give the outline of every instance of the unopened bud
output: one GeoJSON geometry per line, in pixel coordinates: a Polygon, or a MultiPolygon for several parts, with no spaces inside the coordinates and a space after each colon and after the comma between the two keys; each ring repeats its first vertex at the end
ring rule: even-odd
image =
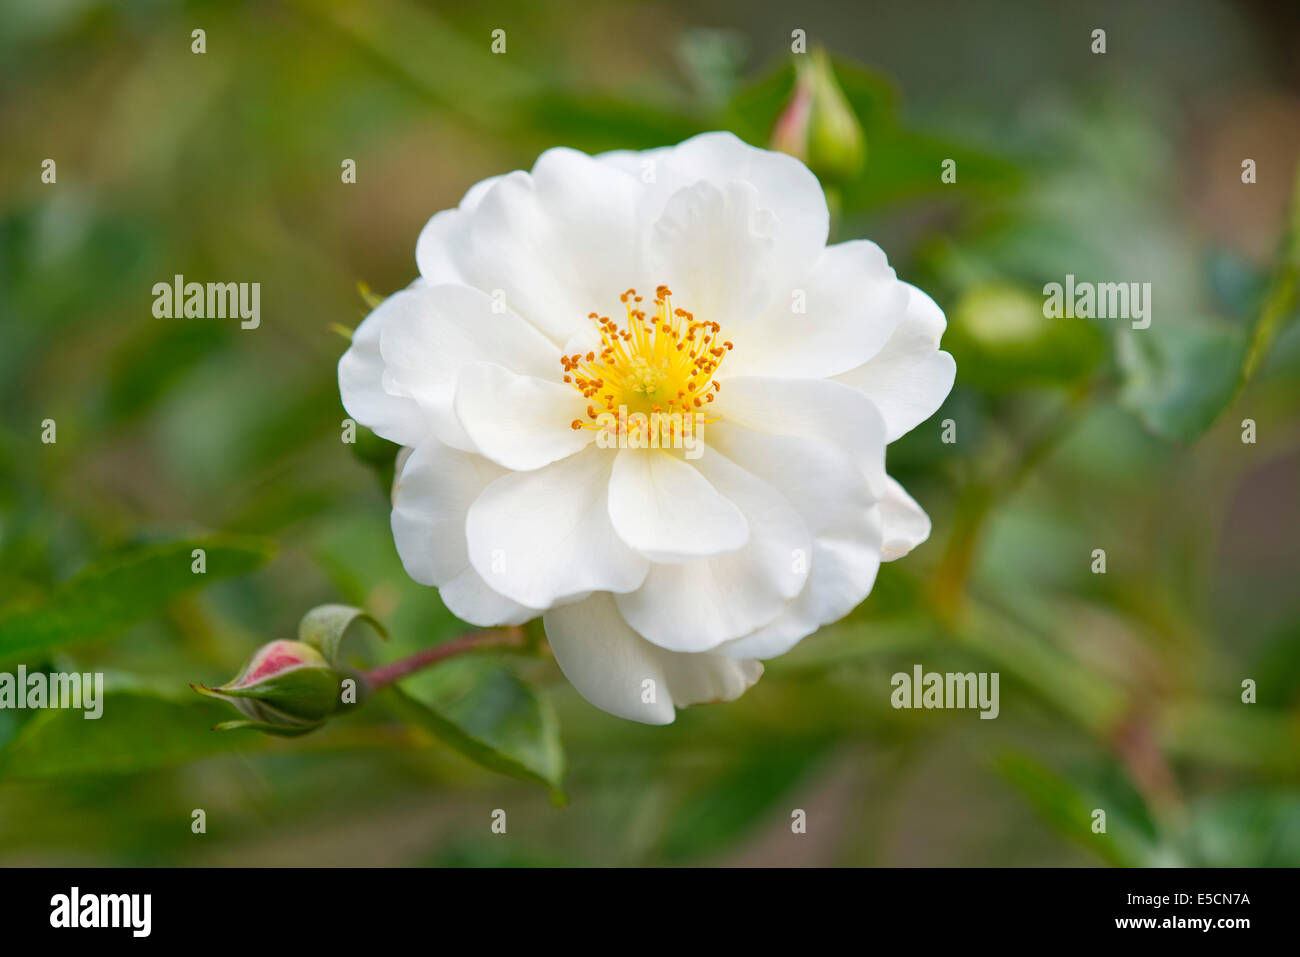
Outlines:
{"type": "Polygon", "coordinates": [[[853,180],[862,172],[866,154],[865,136],[854,112],[836,78],[828,55],[819,48],[796,58],[796,84],[790,99],[776,123],[770,145],[803,161],[827,186],[853,180]]]}
{"type": "Polygon", "coordinates": [[[341,705],[341,674],[335,670],[317,648],[300,641],[276,640],[259,649],[236,678],[224,685],[213,688],[200,685],[190,686],[201,694],[227,701],[248,719],[220,723],[216,729],[251,728],[279,735],[300,735],[321,726],[341,705]]]}

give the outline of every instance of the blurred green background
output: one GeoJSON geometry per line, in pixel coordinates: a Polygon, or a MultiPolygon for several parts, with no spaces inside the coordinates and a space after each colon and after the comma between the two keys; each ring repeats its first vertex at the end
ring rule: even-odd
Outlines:
{"type": "Polygon", "coordinates": [[[1300,248],[1291,198],[1300,133],[1300,35],[1295,4],[916,2],[415,3],[10,0],[0,21],[0,666],[106,671],[112,692],[97,723],[68,712],[0,711],[0,864],[836,864],[897,865],[1300,864],[1300,330],[1295,320],[1300,248]],[[737,703],[687,709],[666,729],[621,722],[585,704],[542,650],[454,660],[307,737],[289,740],[207,730],[235,713],[186,687],[229,679],[258,644],[293,635],[300,615],[325,601],[362,605],[390,628],[391,641],[349,636],[349,653],[375,664],[464,632],[435,595],[406,578],[391,544],[385,483],[392,450],[372,437],[343,445],[335,363],[366,309],[358,283],[385,295],[415,278],[414,239],[427,219],[485,176],[529,165],[545,147],[649,148],[722,127],[762,146],[795,83],[789,38],[796,27],[825,48],[866,137],[866,166],[837,185],[837,238],[870,237],[947,311],[958,384],[943,410],[889,450],[889,467],[934,518],[932,540],[882,571],[872,596],[848,619],[801,643],[737,703]],[[1064,277],[1153,283],[1154,323],[1141,333],[1118,321],[1043,320],[1041,288],[1064,277]],[[1002,715],[891,709],[889,676],[918,662],[928,670],[999,671],[1002,715]],[[153,318],[151,286],[179,272],[189,279],[261,282],[262,325],[153,318]],[[191,548],[207,548],[208,575],[189,575],[191,548]],[[790,834],[791,809],[807,811],[808,834],[790,834]],[[489,831],[495,808],[508,811],[507,836],[489,831]],[[1093,548],[1107,549],[1107,574],[1091,574],[1093,548]],[[1091,809],[1107,810],[1107,834],[1092,833],[1091,809]],[[1107,29],[1107,54],[1089,52],[1096,27],[1107,29]],[[339,182],[343,159],[357,161],[357,183],[339,182]],[[496,28],[507,30],[507,54],[488,51],[496,28]],[[57,160],[57,184],[41,183],[43,159],[57,160]],[[1241,183],[1242,159],[1257,161],[1257,183],[1241,183]],[[42,420],[57,422],[57,443],[41,443],[42,420]],[[194,28],[206,30],[206,54],[190,52],[194,28]],[[940,422],[952,418],[958,442],[942,444],[940,422]]]}

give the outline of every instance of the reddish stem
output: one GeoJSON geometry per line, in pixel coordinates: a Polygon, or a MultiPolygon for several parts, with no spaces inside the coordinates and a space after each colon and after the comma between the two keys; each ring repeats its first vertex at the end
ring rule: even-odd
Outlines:
{"type": "Polygon", "coordinates": [[[444,660],[466,653],[496,647],[519,647],[523,642],[523,630],[516,625],[501,631],[485,631],[469,633],[447,642],[424,649],[410,656],[376,668],[365,673],[366,682],[372,690],[380,689],[418,671],[444,660]]]}

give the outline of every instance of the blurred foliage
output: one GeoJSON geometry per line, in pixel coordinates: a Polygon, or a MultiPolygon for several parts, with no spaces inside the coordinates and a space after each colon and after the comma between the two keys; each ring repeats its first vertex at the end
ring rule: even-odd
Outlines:
{"type": "MultiPolygon", "coordinates": [[[[578,4],[431,5],[412,0],[235,2],[14,0],[0,8],[0,182],[0,666],[106,672],[105,715],[0,710],[0,863],[513,865],[686,863],[1300,865],[1300,535],[1300,334],[1295,323],[1300,209],[1289,203],[1297,142],[1279,125],[1244,133],[1230,122],[1275,94],[1250,66],[1273,39],[1249,22],[1211,113],[1190,112],[1182,79],[1167,71],[1132,83],[1133,62],[1057,52],[1070,82],[1045,81],[1018,98],[999,92],[1016,60],[990,7],[984,35],[914,10],[911,32],[813,30],[865,135],[866,166],[835,190],[836,238],[870,237],[947,311],[958,385],[938,415],[889,448],[889,467],[933,516],[933,540],[880,573],[873,595],[853,614],[770,663],[764,679],[736,704],[688,709],[667,729],[630,725],[592,709],[569,688],[532,627],[524,647],[451,660],[292,742],[208,729],[232,713],[186,686],[226,680],[258,645],[292,636],[305,609],[333,602],[364,608],[391,635],[343,646],[354,667],[403,656],[465,633],[435,594],[407,578],[391,544],[387,498],[395,448],[363,429],[345,446],[334,364],[375,291],[408,284],[419,227],[482,177],[523,166],[556,143],[588,150],[658,147],[718,127],[763,145],[795,85],[788,16],[774,5],[578,4]],[[262,328],[153,318],[149,289],[175,275],[262,282],[262,328]],[[1000,672],[999,719],[889,707],[890,675],[922,661],[927,669],[1000,672]],[[1152,282],[1154,323],[1043,318],[1042,287],[1070,273],[1084,280],[1152,282]],[[1004,60],[939,92],[926,77],[980,42],[1004,60]],[[1240,184],[1238,157],[1259,154],[1260,183],[1240,184]],[[866,66],[896,44],[902,51],[892,72],[866,66]],[[509,811],[508,840],[488,830],[495,808],[509,811]],[[508,54],[490,53],[490,31],[507,29],[508,54]],[[40,183],[43,158],[57,158],[57,185],[40,183]],[[357,161],[357,184],[339,182],[342,159],[357,161]],[[792,810],[807,812],[808,834],[791,835],[792,810]],[[1107,809],[1107,834],[1091,832],[1092,809],[1107,809]],[[206,574],[190,573],[192,549],[206,549],[206,574]],[[202,27],[208,52],[190,53],[190,30],[202,27]],[[206,809],[208,833],[192,833],[190,812],[206,809]],[[1107,549],[1107,575],[1089,571],[1097,547],[1107,549]],[[42,420],[57,421],[57,443],[41,443],[42,420]],[[1257,682],[1258,703],[1241,703],[1244,678],[1257,682]],[[1244,418],[1257,422],[1257,443],[1241,442],[1244,418]],[[956,444],[941,441],[943,420],[956,422],[956,444]]],[[[1153,61],[1185,63],[1220,41],[1212,19],[1169,13],[1178,23],[1146,35],[1153,61]]],[[[1112,37],[1139,22],[1115,9],[1112,37]]],[[[1034,7],[1026,22],[1073,15],[1034,7]]]]}

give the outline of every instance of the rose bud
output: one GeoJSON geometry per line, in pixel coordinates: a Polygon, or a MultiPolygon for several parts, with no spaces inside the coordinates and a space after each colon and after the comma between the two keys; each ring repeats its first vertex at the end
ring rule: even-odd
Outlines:
{"type": "Polygon", "coordinates": [[[276,640],[259,649],[236,678],[224,685],[213,688],[200,685],[191,685],[198,693],[230,702],[249,719],[223,722],[215,730],[251,728],[269,733],[289,736],[303,734],[323,725],[326,719],[340,707],[342,677],[316,648],[300,641],[276,640]]]}
{"type": "Polygon", "coordinates": [[[854,112],[834,75],[830,59],[823,49],[815,49],[809,55],[796,57],[796,84],[790,99],[776,123],[771,140],[771,147],[799,158],[826,184],[842,183],[856,178],[862,172],[866,151],[865,137],[854,112]]]}

